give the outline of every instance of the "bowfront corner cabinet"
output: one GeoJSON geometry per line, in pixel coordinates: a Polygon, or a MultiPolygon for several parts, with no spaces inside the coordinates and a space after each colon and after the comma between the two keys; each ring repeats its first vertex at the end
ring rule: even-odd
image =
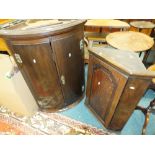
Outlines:
{"type": "Polygon", "coordinates": [[[106,128],[113,130],[121,130],[124,126],[128,120],[141,98],[144,94],[150,84],[153,77],[155,77],[155,73],[147,71],[140,59],[134,52],[123,51],[112,48],[95,47],[90,49],[90,59],[88,69],[88,78],[86,94],[86,99],[85,103],[88,107],[102,123],[106,128]]]}
{"type": "Polygon", "coordinates": [[[52,111],[59,110],[65,108],[70,105],[74,103],[78,103],[83,97],[84,92],[85,88],[84,75],[83,45],[83,31],[85,20],[43,20],[41,21],[35,20],[33,21],[25,22],[21,23],[9,28],[0,31],[0,36],[5,39],[6,42],[11,51],[14,58],[25,80],[37,102],[41,110],[52,111]]]}

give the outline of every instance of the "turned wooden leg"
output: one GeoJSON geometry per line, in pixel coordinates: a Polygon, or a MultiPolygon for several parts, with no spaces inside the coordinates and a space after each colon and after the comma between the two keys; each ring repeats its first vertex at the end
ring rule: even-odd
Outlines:
{"type": "Polygon", "coordinates": [[[150,103],[149,107],[152,109],[155,105],[155,97],[150,103]]]}
{"type": "Polygon", "coordinates": [[[135,110],[141,110],[145,116],[145,120],[142,131],[142,135],[144,135],[146,132],[146,128],[149,122],[150,116],[151,113],[155,114],[155,109],[152,108],[155,106],[155,97],[150,103],[148,107],[146,108],[139,106],[136,107],[135,110]]]}
{"type": "Polygon", "coordinates": [[[146,108],[139,106],[138,107],[137,105],[136,110],[141,110],[143,113],[145,117],[145,121],[142,129],[142,134],[143,136],[146,132],[146,128],[149,122],[150,114],[150,110],[146,108]]]}
{"type": "Polygon", "coordinates": [[[150,112],[149,109],[145,115],[145,120],[142,131],[142,135],[146,134],[146,128],[149,122],[150,116],[150,112]]]}
{"type": "Polygon", "coordinates": [[[141,110],[145,116],[146,112],[147,114],[147,109],[143,107],[139,106],[138,106],[134,109],[137,110],[141,110]]]}

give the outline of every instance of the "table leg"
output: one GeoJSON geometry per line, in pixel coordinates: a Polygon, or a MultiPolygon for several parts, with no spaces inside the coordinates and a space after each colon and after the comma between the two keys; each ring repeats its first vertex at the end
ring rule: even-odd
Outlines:
{"type": "Polygon", "coordinates": [[[149,56],[151,50],[150,49],[146,51],[144,55],[143,62],[145,64],[146,64],[148,56],[149,56]]]}
{"type": "Polygon", "coordinates": [[[138,106],[134,109],[137,110],[141,110],[141,113],[142,111],[145,117],[145,121],[142,129],[142,134],[143,136],[146,132],[146,128],[149,122],[150,114],[150,110],[146,108],[139,106],[138,106]]]}
{"type": "Polygon", "coordinates": [[[139,58],[141,56],[142,52],[140,52],[139,54],[139,58]]]}
{"type": "Polygon", "coordinates": [[[139,111],[143,112],[144,116],[147,112],[147,109],[138,105],[135,109],[136,110],[141,110],[139,111]]]}
{"type": "Polygon", "coordinates": [[[100,27],[99,32],[100,33],[102,33],[102,27],[100,27]]]}
{"type": "Polygon", "coordinates": [[[150,111],[148,110],[145,116],[145,120],[142,131],[142,135],[146,134],[146,128],[149,122],[150,116],[150,111]]]}
{"type": "Polygon", "coordinates": [[[141,32],[142,30],[142,28],[138,28],[138,31],[141,32]]]}

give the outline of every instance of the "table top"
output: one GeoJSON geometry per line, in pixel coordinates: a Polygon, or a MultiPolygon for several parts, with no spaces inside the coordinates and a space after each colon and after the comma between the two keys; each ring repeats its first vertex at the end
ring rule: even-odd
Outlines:
{"type": "Polygon", "coordinates": [[[40,37],[49,35],[53,35],[58,34],[58,32],[66,31],[66,29],[69,29],[73,27],[78,25],[82,25],[83,26],[85,24],[86,20],[81,20],[67,19],[69,20],[63,19],[53,19],[47,20],[40,19],[42,20],[32,20],[24,21],[21,23],[15,25],[8,28],[2,29],[0,31],[0,37],[5,38],[13,38],[34,37],[40,37]]]}
{"type": "Polygon", "coordinates": [[[149,21],[132,21],[134,22],[130,22],[130,25],[137,28],[154,28],[155,26],[155,24],[149,21]]]}
{"type": "Polygon", "coordinates": [[[88,20],[85,24],[85,26],[98,27],[105,27],[120,28],[128,28],[131,26],[127,23],[119,20],[107,19],[96,19],[92,20],[88,20]]]}
{"type": "Polygon", "coordinates": [[[56,19],[54,20],[39,20],[35,22],[31,22],[31,20],[28,20],[25,22],[26,26],[21,29],[24,30],[34,28],[42,27],[52,25],[62,24],[63,22],[56,19]]]}
{"type": "Polygon", "coordinates": [[[124,50],[136,52],[140,52],[145,51],[149,49],[153,46],[154,42],[153,38],[152,38],[149,36],[145,34],[139,32],[129,31],[125,31],[123,32],[117,32],[111,33],[106,37],[106,41],[107,41],[110,46],[111,44],[111,46],[121,50],[124,50]]]}
{"type": "Polygon", "coordinates": [[[139,57],[136,53],[130,51],[126,51],[112,48],[108,47],[92,47],[94,48],[89,48],[89,52],[90,51],[101,58],[106,60],[110,63],[119,68],[122,70],[126,71],[127,73],[135,75],[148,76],[155,77],[155,73],[154,71],[150,71],[146,70],[145,66],[144,65],[139,57]]]}

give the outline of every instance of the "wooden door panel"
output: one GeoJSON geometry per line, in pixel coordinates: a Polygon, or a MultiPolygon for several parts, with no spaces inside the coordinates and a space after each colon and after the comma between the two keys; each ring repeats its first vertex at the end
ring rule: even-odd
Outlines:
{"type": "Polygon", "coordinates": [[[87,89],[87,103],[91,108],[104,124],[106,126],[108,126],[116,108],[120,97],[125,85],[127,78],[125,75],[118,71],[114,68],[106,63],[97,58],[91,54],[90,53],[90,58],[89,71],[88,76],[89,74],[88,81],[88,86],[86,86],[90,89],[87,89]]]}
{"type": "Polygon", "coordinates": [[[33,90],[37,96],[37,99],[40,105],[45,107],[51,107],[49,106],[56,107],[63,103],[63,98],[59,81],[55,64],[51,57],[52,57],[52,52],[51,47],[49,42],[46,43],[30,45],[13,45],[14,51],[15,53],[19,54],[22,60],[21,68],[24,72],[26,74],[26,78],[30,84],[32,86],[33,90]]]}
{"type": "Polygon", "coordinates": [[[72,32],[57,36],[52,39],[52,45],[54,53],[55,53],[57,65],[59,72],[60,80],[63,76],[65,83],[62,82],[62,86],[65,99],[65,102],[68,103],[72,103],[78,99],[82,94],[84,90],[84,63],[82,50],[80,48],[80,42],[82,38],[83,40],[83,32],[81,31],[75,31],[77,32],[72,32]]]}
{"type": "Polygon", "coordinates": [[[100,66],[96,66],[98,67],[94,67],[93,73],[92,84],[90,100],[90,103],[92,107],[100,116],[100,117],[104,118],[109,104],[110,104],[113,98],[114,92],[116,89],[117,85],[116,81],[112,76],[111,72],[110,72],[104,68],[100,66]]]}

